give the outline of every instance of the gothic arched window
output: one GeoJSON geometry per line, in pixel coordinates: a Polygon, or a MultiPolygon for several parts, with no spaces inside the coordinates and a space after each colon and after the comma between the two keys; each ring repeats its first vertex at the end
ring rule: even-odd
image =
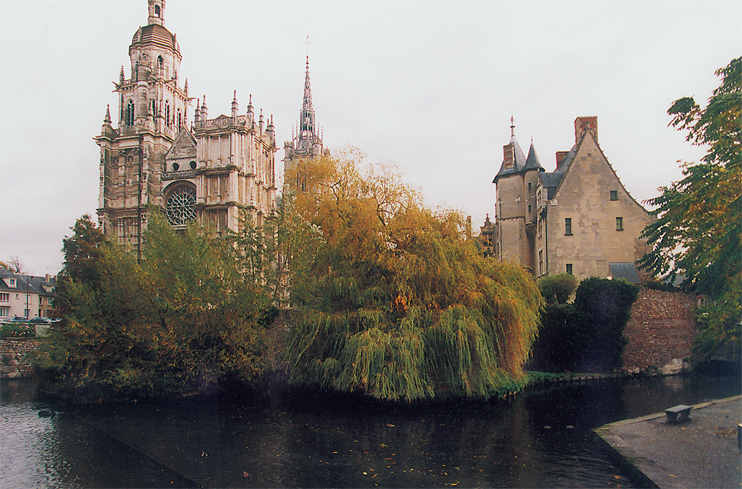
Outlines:
{"type": "Polygon", "coordinates": [[[166,215],[169,223],[174,226],[184,226],[189,222],[196,219],[195,204],[196,206],[196,190],[191,187],[182,186],[175,189],[168,197],[166,203],[166,215]]]}
{"type": "Polygon", "coordinates": [[[165,114],[166,124],[169,128],[171,124],[170,109],[170,105],[169,101],[166,101],[165,106],[165,114]]]}
{"type": "Polygon", "coordinates": [[[158,17],[160,17],[160,7],[159,5],[155,5],[155,15],[158,17]]]}
{"type": "Polygon", "coordinates": [[[126,107],[125,116],[125,124],[128,125],[133,125],[134,123],[134,105],[132,100],[129,100],[126,107]]]}
{"type": "Polygon", "coordinates": [[[160,72],[162,71],[164,66],[164,62],[162,56],[158,56],[157,60],[158,66],[158,70],[159,68],[160,72]]]}
{"type": "Polygon", "coordinates": [[[182,125],[182,115],[181,110],[179,107],[177,110],[177,126],[179,129],[182,125]]]}

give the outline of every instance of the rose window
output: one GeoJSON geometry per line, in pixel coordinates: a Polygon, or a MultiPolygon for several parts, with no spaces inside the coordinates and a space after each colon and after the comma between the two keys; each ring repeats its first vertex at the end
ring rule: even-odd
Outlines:
{"type": "Polygon", "coordinates": [[[168,198],[166,205],[166,214],[169,223],[174,226],[184,226],[190,221],[195,220],[196,216],[195,210],[196,198],[196,193],[194,188],[182,187],[172,192],[168,198]]]}

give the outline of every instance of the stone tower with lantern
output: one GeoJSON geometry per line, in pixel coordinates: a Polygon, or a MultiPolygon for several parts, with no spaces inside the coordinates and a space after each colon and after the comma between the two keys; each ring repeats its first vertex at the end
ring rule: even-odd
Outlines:
{"type": "Polygon", "coordinates": [[[100,183],[97,215],[104,232],[120,244],[129,246],[141,253],[144,231],[153,212],[162,212],[173,227],[182,228],[194,219],[218,233],[239,227],[242,208],[258,223],[269,215],[275,203],[275,130],[271,117],[266,124],[262,113],[255,115],[251,97],[245,113],[239,114],[236,91],[233,95],[230,114],[209,119],[205,96],[197,101],[192,120],[189,124],[189,108],[193,100],[189,95],[188,80],[181,84],[180,67],[182,57],[176,36],[165,27],[165,0],[148,0],[147,25],[136,30],[129,47],[130,69],[127,76],[123,65],[114,91],[119,95],[115,126],[108,107],[100,134],[94,138],[100,149],[100,183]]]}

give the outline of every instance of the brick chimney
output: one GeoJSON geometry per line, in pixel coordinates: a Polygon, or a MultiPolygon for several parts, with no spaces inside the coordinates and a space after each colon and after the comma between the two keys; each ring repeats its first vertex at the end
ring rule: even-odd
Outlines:
{"type": "Polygon", "coordinates": [[[598,141],[598,135],[597,116],[584,116],[582,117],[577,117],[574,122],[575,128],[575,144],[579,143],[580,140],[587,130],[591,131],[596,141],[598,141]]]}
{"type": "Polygon", "coordinates": [[[510,142],[510,144],[503,146],[503,154],[504,160],[503,169],[513,169],[514,165],[515,156],[514,151],[514,144],[510,142]]]}
{"type": "Polygon", "coordinates": [[[570,151],[557,151],[556,154],[556,161],[557,169],[558,171],[562,162],[569,152],[570,151]]]}

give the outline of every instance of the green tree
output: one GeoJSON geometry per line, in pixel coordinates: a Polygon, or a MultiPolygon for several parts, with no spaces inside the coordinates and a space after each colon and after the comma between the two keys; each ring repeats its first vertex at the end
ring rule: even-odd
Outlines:
{"type": "Polygon", "coordinates": [[[133,254],[108,242],[100,231],[86,218],[77,221],[73,237],[65,239],[65,268],[58,286],[58,299],[63,320],[53,328],[36,365],[40,378],[52,389],[80,398],[107,398],[125,396],[163,396],[211,389],[225,382],[237,381],[250,383],[262,374],[269,350],[264,341],[265,329],[259,322],[270,302],[263,290],[241,273],[232,246],[224,240],[211,236],[195,226],[177,234],[163,219],[153,216],[146,235],[145,260],[139,264],[133,254]]]}
{"type": "Polygon", "coordinates": [[[667,112],[672,118],[670,125],[688,133],[686,139],[693,144],[706,147],[707,151],[701,162],[683,164],[683,179],[667,187],[661,187],[659,196],[648,201],[656,208],[653,212],[658,218],[644,230],[643,236],[652,249],[640,260],[640,265],[657,275],[666,276],[672,281],[682,276],[682,288],[706,294],[713,304],[700,310],[699,321],[700,333],[696,351],[707,358],[725,345],[739,354],[741,314],[740,285],[742,281],[742,191],[742,58],[736,58],[715,73],[721,77],[721,85],[714,91],[705,108],[700,107],[691,96],[676,100],[667,112]]]}
{"type": "Polygon", "coordinates": [[[547,303],[548,304],[566,304],[570,296],[576,289],[579,283],[576,277],[570,274],[563,273],[542,278],[538,282],[539,288],[547,303]]]}
{"type": "Polygon", "coordinates": [[[301,179],[288,175],[287,182],[302,182],[302,190],[296,193],[296,208],[303,218],[322,231],[323,240],[313,258],[304,262],[305,270],[291,266],[303,278],[292,285],[292,299],[298,314],[289,335],[286,356],[291,383],[313,385],[348,392],[359,392],[381,399],[411,401],[445,396],[488,397],[515,389],[524,379],[522,367],[537,334],[542,297],[531,276],[520,267],[481,258],[472,240],[466,240],[466,221],[458,212],[434,212],[423,207],[418,194],[407,187],[393,168],[377,167],[363,171],[362,158],[352,153],[341,159],[315,159],[301,164],[301,179]]]}
{"type": "Polygon", "coordinates": [[[623,334],[630,315],[631,308],[638,295],[638,287],[624,280],[611,280],[594,277],[583,280],[577,289],[575,300],[573,304],[552,304],[547,306],[543,316],[543,324],[539,337],[534,346],[534,363],[536,368],[558,371],[583,371],[594,372],[615,370],[621,366],[622,354],[627,341],[623,334]]]}

